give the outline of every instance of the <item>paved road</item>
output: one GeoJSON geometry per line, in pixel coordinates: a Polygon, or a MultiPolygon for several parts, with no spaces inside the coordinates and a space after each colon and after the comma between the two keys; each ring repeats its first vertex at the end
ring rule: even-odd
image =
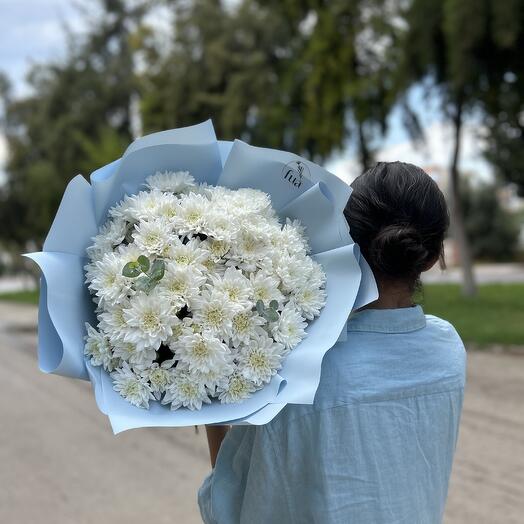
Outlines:
{"type": "MultiPolygon", "coordinates": [[[[107,420],[97,409],[88,383],[47,375],[38,372],[34,356],[36,311],[33,307],[10,306],[0,302],[0,522],[15,524],[120,524],[136,524],[145,522],[190,524],[200,522],[196,505],[196,491],[208,468],[207,452],[203,434],[196,435],[192,429],[140,429],[113,436],[107,420]]],[[[458,450],[451,483],[445,524],[519,524],[524,522],[524,366],[523,356],[471,352],[469,356],[469,382],[458,450]]]]}

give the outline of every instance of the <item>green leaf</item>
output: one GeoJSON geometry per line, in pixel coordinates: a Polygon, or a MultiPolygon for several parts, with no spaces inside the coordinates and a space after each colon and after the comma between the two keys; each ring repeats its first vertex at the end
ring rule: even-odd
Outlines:
{"type": "Polygon", "coordinates": [[[135,286],[137,291],[142,291],[146,293],[147,294],[158,284],[158,280],[154,280],[152,279],[148,276],[143,276],[138,279],[137,278],[136,284],[135,286]]]}
{"type": "Polygon", "coordinates": [[[150,266],[150,262],[148,258],[144,255],[140,255],[137,260],[138,263],[142,272],[146,274],[148,270],[149,271],[150,266]]]}
{"type": "Polygon", "coordinates": [[[269,304],[269,307],[274,310],[276,311],[278,308],[278,301],[274,300],[271,300],[269,304]]]}
{"type": "Polygon", "coordinates": [[[165,272],[165,264],[163,260],[159,259],[158,259],[153,262],[151,269],[148,275],[150,278],[158,283],[163,277],[165,272]]]}
{"type": "Polygon", "coordinates": [[[264,304],[262,300],[257,300],[256,305],[257,313],[258,311],[259,315],[264,316],[265,310],[264,304]]]}
{"type": "Polygon", "coordinates": [[[267,309],[266,311],[265,318],[266,318],[268,322],[275,322],[279,320],[279,315],[276,310],[272,309],[267,309]]]}
{"type": "Polygon", "coordinates": [[[123,276],[130,278],[134,278],[138,277],[141,273],[141,271],[140,267],[138,263],[133,261],[128,263],[124,266],[124,267],[122,271],[123,276]]]}

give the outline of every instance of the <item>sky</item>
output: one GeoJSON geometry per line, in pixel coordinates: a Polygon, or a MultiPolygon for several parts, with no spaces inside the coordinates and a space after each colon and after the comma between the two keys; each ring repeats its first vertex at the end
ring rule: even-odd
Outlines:
{"type": "MultiPolygon", "coordinates": [[[[59,58],[63,55],[65,49],[64,24],[76,31],[82,31],[82,16],[75,7],[79,0],[0,0],[0,70],[7,74],[13,85],[15,96],[23,96],[28,93],[28,87],[24,80],[27,71],[31,64],[59,58]]],[[[438,101],[435,97],[429,102],[423,98],[422,88],[414,88],[409,95],[411,103],[421,116],[426,138],[425,147],[414,147],[402,125],[400,109],[394,110],[389,119],[389,132],[380,144],[376,156],[378,160],[400,160],[417,164],[424,168],[433,167],[445,169],[451,157],[451,129],[442,122],[437,109],[438,101]]],[[[484,161],[480,152],[481,143],[477,140],[478,123],[471,123],[466,126],[463,137],[464,148],[460,160],[461,168],[474,173],[480,179],[489,179],[493,175],[490,166],[484,161]]],[[[359,167],[351,147],[333,156],[326,167],[342,178],[349,181],[359,173],[359,167]]],[[[7,154],[7,148],[3,137],[0,133],[0,181],[7,154]]]]}

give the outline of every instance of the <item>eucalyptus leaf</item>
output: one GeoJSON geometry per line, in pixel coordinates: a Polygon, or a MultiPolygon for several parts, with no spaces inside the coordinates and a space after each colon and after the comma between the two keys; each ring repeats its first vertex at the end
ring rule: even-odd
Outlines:
{"type": "Polygon", "coordinates": [[[147,294],[157,285],[158,281],[152,279],[148,276],[143,276],[136,280],[136,290],[145,292],[147,294]]]}
{"type": "Polygon", "coordinates": [[[155,282],[159,282],[163,277],[165,272],[165,264],[163,260],[159,259],[158,259],[153,262],[151,269],[148,275],[151,279],[157,281],[155,282]]]}
{"type": "Polygon", "coordinates": [[[138,263],[143,273],[147,273],[147,271],[149,271],[150,266],[150,262],[148,258],[144,255],[140,255],[137,260],[138,263]]]}
{"type": "Polygon", "coordinates": [[[128,262],[124,267],[122,271],[123,276],[130,278],[134,278],[138,277],[141,273],[142,272],[138,263],[133,261],[132,262],[128,262]]]}
{"type": "Polygon", "coordinates": [[[259,315],[264,316],[265,311],[265,307],[263,301],[261,300],[257,300],[256,305],[257,313],[258,311],[259,315]]]}
{"type": "Polygon", "coordinates": [[[279,315],[276,310],[272,309],[267,309],[265,314],[265,318],[266,318],[268,322],[275,322],[279,320],[279,315]]]}
{"type": "Polygon", "coordinates": [[[269,307],[274,310],[276,311],[278,308],[278,301],[274,300],[271,300],[269,304],[269,307]]]}

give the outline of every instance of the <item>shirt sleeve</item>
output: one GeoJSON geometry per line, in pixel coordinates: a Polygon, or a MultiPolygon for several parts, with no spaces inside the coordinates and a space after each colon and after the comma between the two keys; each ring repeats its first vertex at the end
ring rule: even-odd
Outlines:
{"type": "Polygon", "coordinates": [[[211,509],[211,489],[213,473],[212,471],[205,479],[198,492],[198,502],[199,508],[201,515],[204,524],[216,524],[216,521],[213,517],[211,509]]]}

